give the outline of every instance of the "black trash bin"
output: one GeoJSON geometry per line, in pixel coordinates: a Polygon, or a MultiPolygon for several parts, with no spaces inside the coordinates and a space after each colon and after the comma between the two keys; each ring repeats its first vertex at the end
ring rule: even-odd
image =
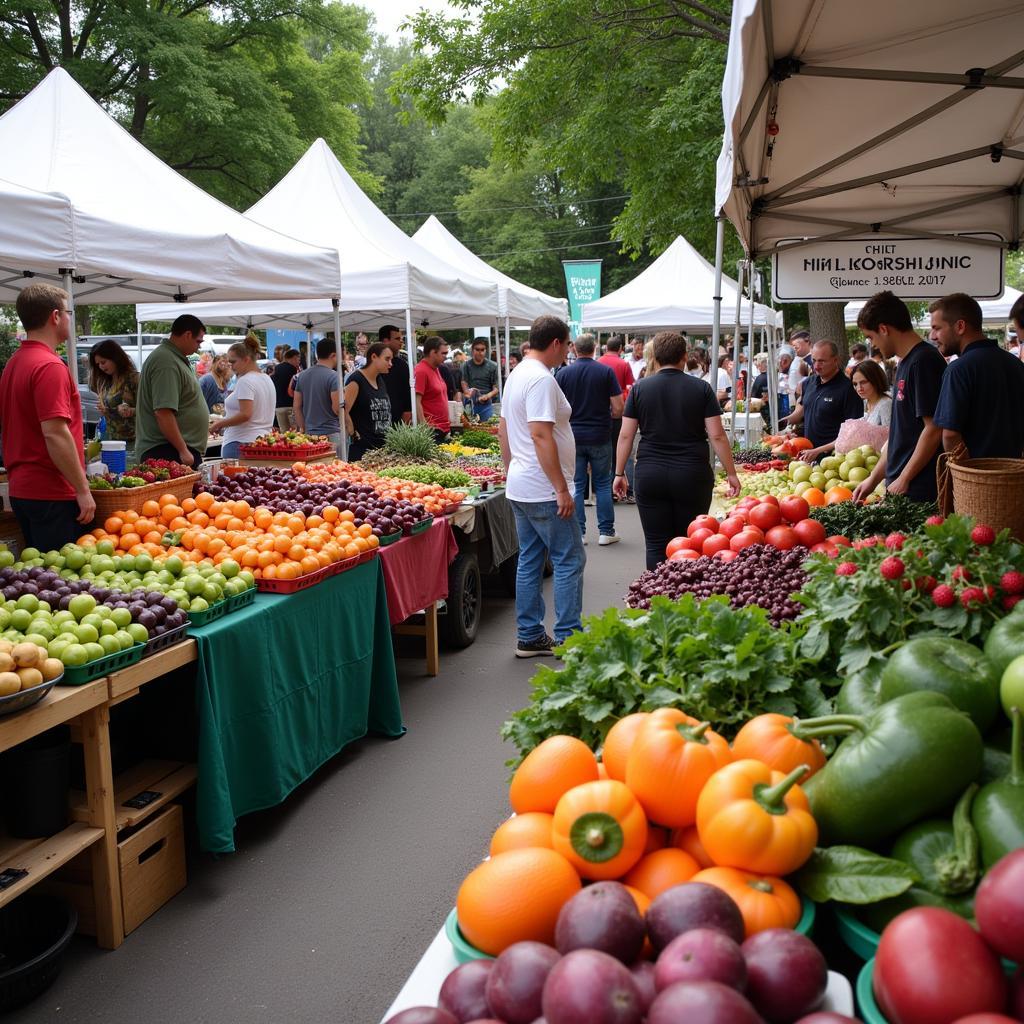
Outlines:
{"type": "Polygon", "coordinates": [[[3,753],[0,759],[0,771],[8,782],[2,789],[3,813],[8,835],[17,838],[46,838],[62,830],[69,824],[69,789],[71,744],[69,727],[61,726],[50,730],[3,753]]]}

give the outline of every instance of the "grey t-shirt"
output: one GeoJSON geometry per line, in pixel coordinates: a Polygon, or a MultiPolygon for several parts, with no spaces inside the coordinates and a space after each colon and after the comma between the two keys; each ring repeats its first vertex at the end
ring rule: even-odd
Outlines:
{"type": "Polygon", "coordinates": [[[307,433],[314,435],[336,435],[340,433],[339,417],[333,411],[331,396],[339,391],[338,377],[337,372],[321,364],[317,364],[301,373],[295,378],[294,390],[302,394],[302,411],[307,433]]]}

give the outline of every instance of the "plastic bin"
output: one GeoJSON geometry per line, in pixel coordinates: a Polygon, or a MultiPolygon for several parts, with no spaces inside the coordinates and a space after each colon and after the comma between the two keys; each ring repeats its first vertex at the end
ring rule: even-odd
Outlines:
{"type": "Polygon", "coordinates": [[[102,441],[101,445],[103,461],[111,473],[123,473],[127,467],[127,457],[126,453],[127,445],[126,441],[102,441]]]}
{"type": "Polygon", "coordinates": [[[58,897],[35,890],[23,895],[0,910],[0,960],[6,967],[0,971],[0,1013],[6,1013],[26,1004],[50,987],[60,973],[64,952],[76,930],[79,916],[71,905],[58,897]]]}

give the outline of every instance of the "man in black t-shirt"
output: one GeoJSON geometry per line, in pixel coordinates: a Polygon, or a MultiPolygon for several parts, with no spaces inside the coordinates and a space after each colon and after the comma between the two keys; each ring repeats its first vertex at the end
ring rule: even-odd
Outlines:
{"type": "Polygon", "coordinates": [[[393,359],[391,369],[383,378],[391,405],[392,422],[396,424],[401,422],[410,423],[412,418],[412,402],[410,386],[410,370],[403,348],[400,328],[392,325],[385,325],[379,329],[379,341],[388,345],[392,349],[393,359]]]}
{"type": "Polygon", "coordinates": [[[887,359],[897,356],[899,360],[894,387],[888,442],[871,474],[855,488],[854,500],[865,500],[884,477],[888,493],[902,494],[919,501],[935,501],[937,497],[936,468],[941,432],[935,421],[935,413],[946,365],[940,353],[914,332],[909,311],[904,303],[890,291],[883,291],[870,298],[859,314],[858,326],[872,345],[887,359]]]}
{"type": "Polygon", "coordinates": [[[283,359],[274,369],[272,378],[275,389],[276,399],[276,419],[278,428],[282,431],[290,430],[290,420],[293,403],[293,396],[290,392],[290,386],[299,369],[300,359],[300,352],[290,347],[285,354],[283,359]]]}
{"type": "Polygon", "coordinates": [[[805,436],[814,446],[799,455],[802,460],[812,462],[834,450],[836,440],[842,423],[850,419],[864,416],[864,405],[849,379],[841,372],[838,347],[833,341],[821,340],[813,345],[811,353],[815,375],[806,379],[796,409],[786,418],[789,424],[803,423],[805,436]]]}

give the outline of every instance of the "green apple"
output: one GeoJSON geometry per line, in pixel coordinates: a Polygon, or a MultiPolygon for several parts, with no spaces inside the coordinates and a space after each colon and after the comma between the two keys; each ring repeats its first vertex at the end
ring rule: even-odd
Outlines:
{"type": "Polygon", "coordinates": [[[246,582],[247,589],[255,586],[255,576],[248,570],[244,569],[237,575],[246,582]]]}
{"type": "Polygon", "coordinates": [[[169,556],[164,562],[163,566],[164,570],[177,576],[181,574],[184,568],[185,564],[179,556],[169,556]]]}
{"type": "Polygon", "coordinates": [[[90,594],[76,594],[70,601],[68,605],[68,609],[75,617],[79,621],[85,616],[94,611],[97,603],[95,598],[90,594]]]}
{"type": "Polygon", "coordinates": [[[23,608],[19,608],[11,613],[9,625],[11,629],[25,632],[31,624],[33,616],[31,612],[23,608]]]}
{"type": "Polygon", "coordinates": [[[39,558],[41,554],[37,548],[29,546],[24,548],[21,553],[21,561],[24,563],[28,563],[35,559],[39,558]]]}
{"type": "Polygon", "coordinates": [[[165,569],[160,571],[157,575],[156,583],[161,586],[166,587],[172,586],[177,582],[177,578],[175,574],[169,570],[165,569]]]}
{"type": "Polygon", "coordinates": [[[226,559],[219,565],[219,570],[225,578],[230,579],[238,576],[240,572],[241,568],[237,561],[233,559],[226,559]]]}
{"type": "Polygon", "coordinates": [[[118,641],[120,648],[124,650],[131,648],[135,642],[131,634],[125,629],[121,629],[114,634],[114,638],[118,641]]]}
{"type": "Polygon", "coordinates": [[[11,612],[4,608],[0,608],[0,631],[7,629],[10,626],[11,612]]]}
{"type": "Polygon", "coordinates": [[[30,612],[35,612],[39,606],[39,600],[37,596],[33,594],[27,593],[20,596],[16,599],[16,604],[17,608],[26,610],[30,612]]]}
{"type": "Polygon", "coordinates": [[[48,551],[43,556],[44,564],[48,567],[62,568],[64,564],[64,557],[59,551],[48,551]]]}
{"type": "Polygon", "coordinates": [[[126,608],[114,608],[111,612],[111,616],[110,621],[112,621],[118,629],[122,629],[132,622],[130,611],[126,608]]]}
{"type": "Polygon", "coordinates": [[[46,620],[36,619],[30,624],[28,633],[44,636],[48,642],[56,637],[56,630],[53,625],[51,620],[46,620]]]}
{"type": "Polygon", "coordinates": [[[112,541],[108,540],[99,540],[95,546],[96,552],[98,555],[113,556],[116,549],[112,541]]]}
{"type": "Polygon", "coordinates": [[[74,634],[78,639],[80,644],[95,643],[98,639],[99,635],[98,630],[95,626],[88,624],[78,624],[75,629],[74,634]]]}
{"type": "Polygon", "coordinates": [[[177,587],[167,591],[167,596],[176,602],[180,607],[187,604],[189,600],[189,594],[183,589],[177,587]]]}
{"type": "Polygon", "coordinates": [[[138,555],[134,556],[135,564],[135,569],[140,572],[145,573],[149,572],[153,566],[153,558],[147,553],[141,553],[138,555]]]}
{"type": "Polygon", "coordinates": [[[866,456],[877,455],[877,453],[873,446],[869,444],[864,445],[860,446],[859,451],[866,456]]]}
{"type": "Polygon", "coordinates": [[[53,625],[58,627],[62,624],[69,621],[74,622],[75,620],[73,615],[70,611],[65,609],[66,610],[59,610],[51,615],[51,621],[53,625]]]}
{"type": "Polygon", "coordinates": [[[4,568],[12,566],[15,564],[15,557],[11,551],[4,549],[6,550],[0,551],[0,568],[4,568]]]}
{"type": "Polygon", "coordinates": [[[87,653],[89,661],[94,661],[106,656],[107,653],[101,645],[97,642],[90,642],[83,645],[87,653]]]}
{"type": "Polygon", "coordinates": [[[795,485],[793,491],[797,496],[801,496],[806,491],[812,488],[810,481],[803,481],[795,485]]]}
{"type": "Polygon", "coordinates": [[[839,475],[842,480],[848,480],[851,469],[856,468],[845,461],[839,468],[839,475]]]}
{"type": "Polygon", "coordinates": [[[796,483],[808,481],[813,471],[809,464],[801,462],[791,470],[791,479],[796,483]]]}
{"type": "Polygon", "coordinates": [[[114,635],[100,635],[99,644],[106,656],[119,653],[122,649],[120,644],[114,635]]]}
{"type": "Polygon", "coordinates": [[[103,620],[99,629],[101,641],[104,636],[111,636],[117,632],[119,627],[112,619],[108,618],[103,620]]]}
{"type": "Polygon", "coordinates": [[[190,602],[189,607],[189,611],[199,612],[209,610],[209,604],[203,597],[195,597],[190,602]]]}
{"type": "Polygon", "coordinates": [[[68,667],[75,667],[85,665],[89,659],[89,653],[83,645],[75,643],[66,645],[59,656],[64,665],[68,667]]]}
{"type": "Polygon", "coordinates": [[[137,564],[136,560],[136,556],[126,555],[120,559],[120,570],[124,572],[131,572],[135,570],[137,564]]]}
{"type": "Polygon", "coordinates": [[[133,622],[126,627],[126,631],[136,643],[144,643],[148,641],[149,637],[148,631],[145,627],[138,623],[133,622]]]}
{"type": "Polygon", "coordinates": [[[65,556],[65,567],[75,572],[81,569],[87,564],[88,556],[85,550],[80,548],[76,548],[72,551],[69,551],[65,556]]]}
{"type": "Polygon", "coordinates": [[[73,619],[61,622],[57,629],[58,635],[66,634],[75,637],[77,641],[77,632],[78,626],[77,621],[73,619]]]}
{"type": "Polygon", "coordinates": [[[99,630],[104,620],[102,616],[95,610],[81,617],[79,621],[82,625],[90,625],[99,630]]]}
{"type": "Polygon", "coordinates": [[[222,599],[223,593],[221,587],[209,583],[205,585],[200,596],[210,604],[216,603],[222,599]]]}
{"type": "Polygon", "coordinates": [[[865,465],[869,470],[874,468],[877,464],[880,457],[877,455],[871,455],[866,457],[865,461],[865,465]]]}
{"type": "Polygon", "coordinates": [[[823,472],[812,472],[809,481],[813,487],[821,489],[825,486],[827,480],[823,472]]]}
{"type": "Polygon", "coordinates": [[[852,483],[859,483],[868,478],[870,474],[870,470],[865,467],[855,467],[850,470],[848,479],[852,483]]]}
{"type": "Polygon", "coordinates": [[[63,652],[72,642],[67,636],[59,636],[51,640],[46,646],[49,657],[60,658],[63,652]]]}
{"type": "Polygon", "coordinates": [[[847,466],[851,468],[865,466],[866,455],[858,449],[847,453],[844,460],[847,466]]]}
{"type": "Polygon", "coordinates": [[[49,638],[38,633],[30,632],[25,634],[25,642],[34,643],[36,646],[46,648],[50,638],[49,638]]]}
{"type": "Polygon", "coordinates": [[[190,597],[202,595],[206,582],[202,576],[196,574],[184,577],[182,584],[182,588],[190,597]]]}

